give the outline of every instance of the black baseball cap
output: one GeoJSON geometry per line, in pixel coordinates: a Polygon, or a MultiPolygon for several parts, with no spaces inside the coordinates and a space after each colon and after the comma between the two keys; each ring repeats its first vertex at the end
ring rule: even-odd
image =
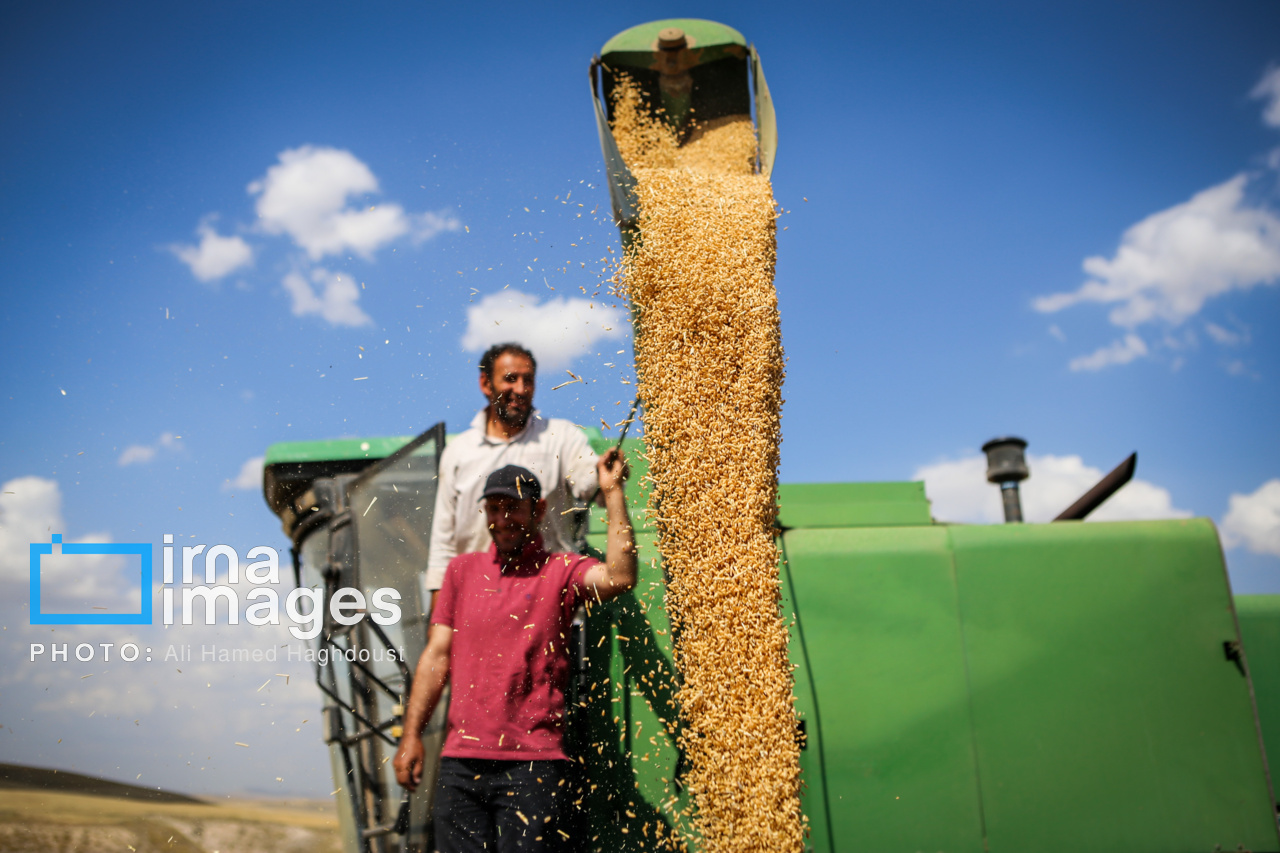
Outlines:
{"type": "Polygon", "coordinates": [[[487,477],[481,499],[493,496],[505,496],[519,499],[530,498],[535,501],[541,499],[541,486],[535,475],[526,468],[516,465],[507,465],[492,472],[487,477]]]}

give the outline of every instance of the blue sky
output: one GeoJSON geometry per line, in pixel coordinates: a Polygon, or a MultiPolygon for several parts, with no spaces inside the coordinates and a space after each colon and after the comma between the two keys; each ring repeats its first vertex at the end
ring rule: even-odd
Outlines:
{"type": "MultiPolygon", "coordinates": [[[[925,479],[939,518],[993,521],[995,490],[982,481],[977,447],[997,434],[1029,439],[1028,513],[1049,518],[1131,451],[1139,451],[1138,479],[1104,511],[1114,518],[1207,515],[1222,524],[1236,590],[1280,592],[1280,287],[1280,106],[1280,8],[1271,3],[911,3],[790,9],[773,4],[459,6],[273,3],[11,6],[0,29],[0,96],[7,132],[0,136],[0,265],[6,280],[0,327],[6,345],[0,461],[5,583],[20,582],[33,531],[156,542],[167,532],[200,542],[288,546],[244,467],[274,441],[415,433],[441,419],[457,431],[479,406],[473,361],[495,318],[540,344],[545,380],[569,367],[593,382],[537,394],[543,410],[586,424],[630,401],[617,375],[630,357],[624,322],[573,320],[590,343],[559,329],[598,290],[601,260],[616,245],[587,90],[587,62],[609,36],[633,24],[673,15],[724,20],[758,45],[777,109],[780,141],[773,188],[782,207],[777,281],[788,357],[783,481],[925,479]]],[[[313,739],[255,763],[232,757],[199,778],[140,749],[127,731],[89,729],[74,759],[50,746],[77,717],[54,703],[40,722],[6,697],[0,734],[0,755],[130,778],[133,760],[165,785],[205,791],[271,787],[281,761],[328,776],[313,739]]],[[[8,607],[7,693],[72,691],[82,672],[34,676],[16,663],[30,637],[24,612],[8,607]]],[[[315,793],[327,783],[299,780],[271,790],[315,793]]],[[[306,709],[315,697],[297,693],[288,708],[306,709]]]]}

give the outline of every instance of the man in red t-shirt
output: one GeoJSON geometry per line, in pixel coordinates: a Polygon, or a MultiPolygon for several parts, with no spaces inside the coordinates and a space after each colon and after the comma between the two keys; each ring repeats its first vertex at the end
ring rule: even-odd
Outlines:
{"type": "Polygon", "coordinates": [[[489,474],[482,496],[492,541],[489,551],[460,555],[450,562],[433,610],[427,646],[419,659],[405,717],[405,729],[394,763],[398,782],[412,791],[421,780],[424,757],[421,734],[448,680],[452,687],[435,807],[435,842],[440,853],[531,851],[558,849],[566,835],[560,826],[561,801],[567,797],[567,757],[562,749],[565,694],[569,671],[568,640],[573,612],[582,601],[605,601],[633,587],[636,579],[634,536],[622,489],[628,472],[622,454],[615,448],[597,462],[597,473],[608,516],[606,562],[575,554],[545,552],[538,528],[546,509],[538,479],[524,467],[510,465],[489,474]]]}

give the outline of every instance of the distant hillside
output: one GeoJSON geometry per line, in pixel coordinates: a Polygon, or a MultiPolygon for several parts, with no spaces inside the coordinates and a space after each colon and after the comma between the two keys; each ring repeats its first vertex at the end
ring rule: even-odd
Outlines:
{"type": "Polygon", "coordinates": [[[300,801],[291,805],[274,802],[236,801],[201,802],[181,795],[48,770],[0,765],[2,784],[24,786],[0,788],[0,853],[55,853],[59,851],[131,851],[143,853],[344,853],[333,801],[300,801]],[[109,791],[113,796],[92,795],[86,790],[109,791]]]}
{"type": "Polygon", "coordinates": [[[206,801],[178,793],[127,784],[64,771],[0,763],[0,789],[33,789],[122,798],[161,803],[177,803],[198,804],[206,801]]]}

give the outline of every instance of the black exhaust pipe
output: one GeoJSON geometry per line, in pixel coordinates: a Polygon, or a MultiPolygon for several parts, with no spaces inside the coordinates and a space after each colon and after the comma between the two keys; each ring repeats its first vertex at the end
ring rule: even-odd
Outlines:
{"type": "Polygon", "coordinates": [[[1123,486],[1131,480],[1135,472],[1137,455],[1135,451],[1074,503],[1057,516],[1053,521],[1082,520],[1123,486]]]}
{"type": "Polygon", "coordinates": [[[1009,436],[990,440],[981,447],[988,460],[987,478],[989,482],[1000,486],[1005,523],[1019,523],[1023,521],[1023,517],[1020,499],[1019,482],[1026,479],[1030,474],[1025,457],[1026,440],[1017,437],[1009,436]]]}

